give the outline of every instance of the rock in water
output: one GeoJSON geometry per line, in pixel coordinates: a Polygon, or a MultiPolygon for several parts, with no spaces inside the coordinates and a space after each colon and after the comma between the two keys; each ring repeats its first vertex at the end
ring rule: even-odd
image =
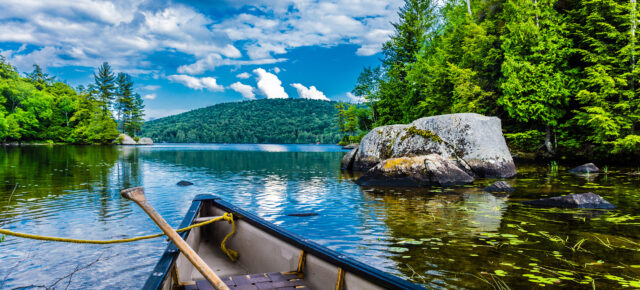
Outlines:
{"type": "Polygon", "coordinates": [[[582,165],[581,165],[570,170],[568,171],[571,173],[595,173],[599,172],[599,168],[594,165],[596,164],[591,163],[587,163],[582,165]]]}
{"type": "Polygon", "coordinates": [[[515,190],[510,184],[505,181],[496,181],[491,185],[487,187],[484,188],[483,191],[490,192],[512,192],[515,190]]]}
{"type": "Polygon", "coordinates": [[[358,148],[355,148],[343,156],[341,163],[341,169],[344,170],[348,170],[352,169],[354,160],[356,155],[358,151],[358,148]]]}
{"type": "Polygon", "coordinates": [[[367,171],[385,159],[435,154],[439,155],[445,160],[454,160],[471,170],[473,174],[481,177],[498,178],[508,178],[516,175],[516,169],[502,132],[500,119],[496,117],[488,117],[473,113],[462,113],[421,118],[408,125],[391,125],[375,128],[364,137],[361,142],[353,164],[353,170],[367,171]]]}
{"type": "Polygon", "coordinates": [[[616,207],[598,195],[593,193],[583,193],[581,194],[571,194],[563,196],[547,198],[522,202],[525,204],[542,207],[574,208],[603,209],[612,209],[616,207]]]}
{"type": "Polygon", "coordinates": [[[447,186],[452,186],[472,183],[475,178],[460,168],[459,164],[455,161],[445,159],[437,154],[431,154],[422,156],[408,157],[392,158],[384,160],[368,171],[354,183],[363,186],[400,186],[415,187],[436,185],[447,186]]]}
{"type": "Polygon", "coordinates": [[[194,183],[187,181],[182,180],[184,181],[180,181],[176,184],[179,186],[189,186],[194,184],[194,183]]]}
{"type": "Polygon", "coordinates": [[[142,137],[144,138],[140,138],[138,142],[139,145],[153,145],[153,143],[152,139],[147,137],[142,137]]]}
{"type": "Polygon", "coordinates": [[[350,144],[343,146],[343,149],[350,149],[348,150],[354,149],[359,147],[359,144],[357,143],[354,143],[350,144]]]}
{"type": "Polygon", "coordinates": [[[135,140],[129,136],[125,134],[119,134],[121,135],[115,140],[120,142],[117,144],[126,145],[135,145],[137,144],[135,140]]]}

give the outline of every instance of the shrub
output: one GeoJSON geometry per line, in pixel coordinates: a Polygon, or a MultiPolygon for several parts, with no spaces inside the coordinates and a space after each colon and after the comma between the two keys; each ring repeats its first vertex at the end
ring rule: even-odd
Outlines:
{"type": "Polygon", "coordinates": [[[544,133],[537,130],[531,130],[523,132],[509,134],[505,134],[505,137],[510,148],[526,152],[533,152],[544,146],[544,133]]]}

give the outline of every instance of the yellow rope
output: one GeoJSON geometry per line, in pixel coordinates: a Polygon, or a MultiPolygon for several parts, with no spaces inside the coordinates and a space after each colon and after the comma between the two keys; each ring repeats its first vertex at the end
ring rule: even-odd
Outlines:
{"type": "MultiPolygon", "coordinates": [[[[0,234],[45,241],[63,242],[85,244],[111,244],[132,242],[142,240],[160,237],[166,234],[157,234],[137,237],[124,239],[106,240],[95,240],[75,239],[56,237],[51,237],[15,232],[4,229],[0,229],[0,234]]],[[[236,229],[232,213],[224,213],[224,215],[204,222],[199,223],[177,230],[177,232],[181,232],[213,223],[217,221],[224,220],[228,221],[232,226],[232,231],[226,235],[221,244],[221,248],[229,258],[233,261],[237,260],[238,254],[236,251],[226,248],[226,240],[233,235],[236,229]]]]}
{"type": "Polygon", "coordinates": [[[229,250],[226,246],[226,242],[230,236],[234,234],[236,230],[236,226],[231,213],[227,214],[226,212],[223,217],[232,225],[232,230],[223,240],[220,247],[223,252],[227,255],[232,262],[234,262],[238,259],[239,255],[237,251],[230,249],[229,250]]]}

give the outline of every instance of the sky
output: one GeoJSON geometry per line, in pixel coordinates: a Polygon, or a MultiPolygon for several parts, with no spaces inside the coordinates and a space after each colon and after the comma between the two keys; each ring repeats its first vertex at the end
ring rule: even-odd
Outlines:
{"type": "Polygon", "coordinates": [[[244,0],[232,1],[220,0],[162,1],[140,0],[110,1],[80,0],[1,0],[0,5],[0,53],[22,73],[33,71],[33,64],[39,64],[46,72],[74,86],[92,84],[94,71],[106,60],[114,71],[129,73],[135,82],[135,91],[144,97],[147,119],[153,119],[219,103],[267,98],[302,98],[358,102],[361,98],[350,93],[363,67],[380,65],[382,45],[393,32],[392,22],[397,21],[397,12],[403,1],[353,0],[314,1],[310,0],[244,0]]]}

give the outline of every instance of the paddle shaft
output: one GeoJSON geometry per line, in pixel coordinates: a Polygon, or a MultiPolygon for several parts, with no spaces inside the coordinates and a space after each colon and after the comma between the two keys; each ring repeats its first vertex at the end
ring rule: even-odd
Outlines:
{"type": "Polygon", "coordinates": [[[202,259],[161,216],[147,201],[142,186],[121,191],[122,196],[133,201],[141,207],[158,226],[180,250],[183,254],[193,265],[216,289],[223,290],[229,290],[228,286],[216,275],[202,259]]]}

